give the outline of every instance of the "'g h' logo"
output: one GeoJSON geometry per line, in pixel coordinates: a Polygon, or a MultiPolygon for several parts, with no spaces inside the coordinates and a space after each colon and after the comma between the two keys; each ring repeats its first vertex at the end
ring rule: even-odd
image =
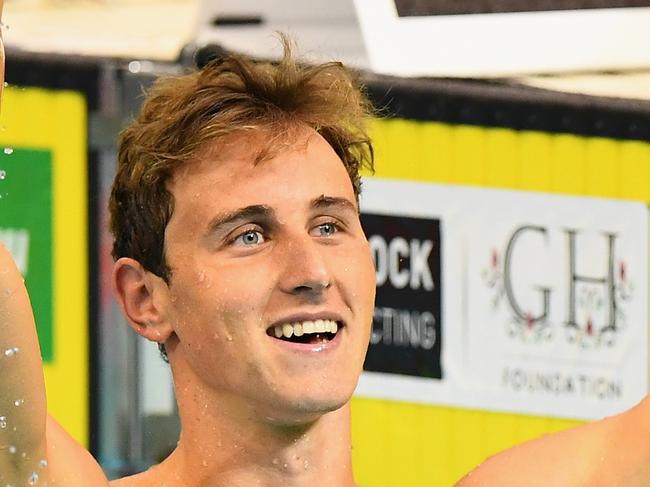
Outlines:
{"type": "MultiPolygon", "coordinates": [[[[614,344],[616,334],[624,322],[625,316],[619,304],[631,297],[633,286],[627,279],[625,264],[621,260],[617,274],[615,258],[616,233],[602,233],[601,238],[605,239],[605,253],[602,266],[603,272],[599,275],[581,273],[577,268],[577,243],[579,232],[573,229],[564,230],[566,246],[565,292],[567,306],[564,323],[569,341],[585,347],[603,344],[610,346],[614,344]],[[596,322],[596,316],[600,317],[601,322],[596,322]]],[[[505,297],[512,319],[509,325],[509,334],[533,341],[548,340],[554,336],[554,329],[549,320],[553,292],[562,292],[546,286],[537,286],[535,290],[539,297],[537,305],[519,302],[512,279],[516,271],[513,265],[513,253],[517,247],[521,237],[526,234],[530,237],[537,236],[539,241],[539,253],[549,248],[549,229],[543,226],[525,225],[515,229],[507,241],[502,265],[498,250],[492,250],[491,265],[482,272],[484,280],[494,293],[493,303],[496,308],[505,297]],[[539,310],[535,313],[530,310],[534,307],[539,310]]],[[[562,272],[563,268],[558,268],[556,272],[562,272]]],[[[531,260],[537,256],[531,255],[531,260]]]]}

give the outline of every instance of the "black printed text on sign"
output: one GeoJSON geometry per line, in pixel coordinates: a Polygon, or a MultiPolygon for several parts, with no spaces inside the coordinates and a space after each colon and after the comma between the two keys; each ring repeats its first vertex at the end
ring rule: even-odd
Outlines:
{"type": "Polygon", "coordinates": [[[376,270],[377,294],[369,349],[364,366],[365,371],[389,373],[442,379],[441,355],[440,228],[439,220],[434,219],[368,214],[362,214],[362,222],[371,248],[376,270]]]}

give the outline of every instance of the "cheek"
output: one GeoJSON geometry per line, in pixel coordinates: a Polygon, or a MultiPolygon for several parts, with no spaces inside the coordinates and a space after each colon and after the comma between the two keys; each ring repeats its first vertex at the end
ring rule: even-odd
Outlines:
{"type": "Polygon", "coordinates": [[[218,338],[223,336],[231,337],[242,333],[244,322],[249,323],[253,320],[261,320],[268,297],[267,285],[259,281],[259,272],[252,275],[242,272],[229,273],[227,269],[220,268],[217,276],[209,268],[202,270],[197,270],[187,274],[183,280],[185,284],[177,287],[182,290],[176,294],[175,310],[178,324],[183,328],[187,327],[191,322],[191,327],[201,333],[214,335],[218,338]]]}
{"type": "Polygon", "coordinates": [[[374,266],[368,245],[365,243],[360,243],[353,248],[348,250],[344,255],[346,262],[341,268],[345,274],[344,278],[348,288],[357,301],[372,314],[374,303],[376,282],[374,266]]]}

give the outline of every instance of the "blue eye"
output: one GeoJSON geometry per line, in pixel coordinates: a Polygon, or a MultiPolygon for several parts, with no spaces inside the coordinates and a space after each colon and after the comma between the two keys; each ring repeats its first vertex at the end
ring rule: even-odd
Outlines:
{"type": "Polygon", "coordinates": [[[330,223],[324,223],[318,226],[320,236],[330,236],[336,233],[338,230],[337,226],[333,223],[329,222],[330,223]]]}
{"type": "Polygon", "coordinates": [[[236,237],[233,242],[240,245],[249,246],[258,245],[264,242],[264,238],[261,232],[254,230],[248,230],[236,237]]]}

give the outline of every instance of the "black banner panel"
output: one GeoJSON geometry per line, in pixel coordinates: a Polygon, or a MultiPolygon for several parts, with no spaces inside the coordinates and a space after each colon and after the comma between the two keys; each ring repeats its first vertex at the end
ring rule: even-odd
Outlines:
{"type": "Polygon", "coordinates": [[[369,351],[363,369],[370,371],[440,379],[443,375],[441,365],[441,344],[440,222],[436,219],[416,218],[368,214],[362,214],[362,222],[372,250],[377,279],[377,295],[369,351]]]}

